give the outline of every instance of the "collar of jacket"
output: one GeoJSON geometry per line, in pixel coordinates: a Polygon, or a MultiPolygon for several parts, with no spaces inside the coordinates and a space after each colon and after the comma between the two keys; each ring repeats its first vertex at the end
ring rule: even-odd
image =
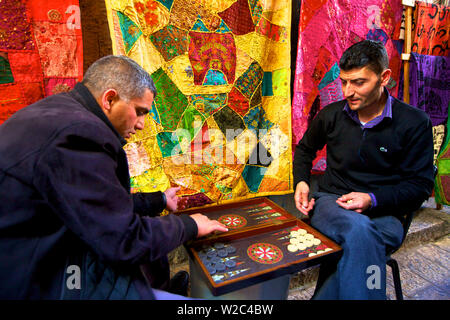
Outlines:
{"type": "Polygon", "coordinates": [[[88,110],[94,114],[104,122],[114,133],[118,138],[123,147],[127,142],[117,131],[109,120],[88,88],[81,83],[77,83],[74,88],[69,94],[75,99],[79,102],[88,110]]]}

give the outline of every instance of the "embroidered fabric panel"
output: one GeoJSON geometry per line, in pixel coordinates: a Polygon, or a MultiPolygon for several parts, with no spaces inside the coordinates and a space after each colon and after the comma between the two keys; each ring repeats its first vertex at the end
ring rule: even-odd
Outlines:
{"type": "Polygon", "coordinates": [[[49,95],[70,90],[76,82],[82,79],[83,71],[83,58],[79,4],[78,0],[58,0],[52,1],[26,0],[2,0],[0,4],[0,11],[3,17],[0,21],[0,124],[20,109],[49,95]]]}
{"type": "MultiPolygon", "coordinates": [[[[402,6],[400,1],[392,0],[352,0],[348,1],[314,0],[303,0],[301,6],[299,28],[299,34],[293,96],[292,117],[293,146],[297,145],[308,127],[310,121],[320,109],[330,103],[343,99],[339,77],[339,68],[337,64],[343,52],[354,43],[366,39],[380,40],[385,44],[390,60],[390,68],[393,72],[391,81],[388,86],[390,93],[397,97],[398,86],[401,66],[402,44],[398,39],[402,14],[402,6]]],[[[313,171],[324,171],[326,167],[325,158],[325,150],[319,152],[313,163],[313,171]]]]}
{"type": "Polygon", "coordinates": [[[129,140],[125,147],[129,161],[133,191],[149,192],[166,189],[171,186],[182,187],[178,194],[186,199],[186,208],[259,196],[292,192],[292,172],[290,85],[290,34],[291,0],[220,0],[216,1],[202,0],[105,0],[114,53],[127,55],[137,61],[152,75],[159,93],[146,120],[146,128],[129,140]]]}
{"type": "Polygon", "coordinates": [[[448,56],[450,52],[449,50],[450,28],[450,7],[442,4],[442,5],[432,3],[418,2],[417,1],[414,11],[414,18],[415,22],[412,29],[413,41],[411,48],[411,51],[423,55],[448,56]]]}

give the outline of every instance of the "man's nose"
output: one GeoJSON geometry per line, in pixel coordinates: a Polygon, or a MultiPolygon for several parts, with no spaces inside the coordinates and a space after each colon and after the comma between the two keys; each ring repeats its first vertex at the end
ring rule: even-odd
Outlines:
{"type": "Polygon", "coordinates": [[[140,130],[144,129],[145,119],[145,117],[139,117],[137,120],[135,127],[136,130],[140,130]]]}
{"type": "Polygon", "coordinates": [[[345,98],[352,96],[354,94],[354,90],[352,85],[350,84],[346,84],[343,88],[344,97],[347,97],[345,98]]]}

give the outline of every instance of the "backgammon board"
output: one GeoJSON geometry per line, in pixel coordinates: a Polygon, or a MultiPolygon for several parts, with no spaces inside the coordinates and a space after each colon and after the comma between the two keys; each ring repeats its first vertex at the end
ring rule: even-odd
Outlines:
{"type": "Polygon", "coordinates": [[[213,219],[219,220],[229,228],[228,232],[208,236],[189,242],[185,246],[191,260],[198,268],[213,295],[217,296],[247,287],[268,280],[288,274],[294,273],[311,266],[319,264],[325,259],[340,254],[341,248],[335,243],[307,224],[298,219],[265,197],[249,200],[180,212],[182,214],[202,213],[213,219]]]}

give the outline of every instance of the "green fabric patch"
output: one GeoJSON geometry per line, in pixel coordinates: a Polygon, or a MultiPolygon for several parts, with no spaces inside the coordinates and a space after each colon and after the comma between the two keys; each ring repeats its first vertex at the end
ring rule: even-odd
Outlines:
{"type": "Polygon", "coordinates": [[[128,55],[129,52],[135,43],[142,34],[142,32],[136,24],[128,17],[122,13],[121,12],[117,12],[123,39],[124,40],[125,50],[128,55]]]}
{"type": "Polygon", "coordinates": [[[173,0],[155,0],[157,1],[166,7],[168,11],[169,10],[170,12],[173,2],[175,1],[173,0]]]}
{"type": "Polygon", "coordinates": [[[4,57],[0,56],[0,83],[3,84],[8,83],[12,83],[14,82],[14,78],[11,70],[9,61],[4,57]]]}
{"type": "Polygon", "coordinates": [[[195,107],[191,105],[186,109],[180,122],[177,131],[179,138],[180,136],[180,141],[181,145],[185,145],[185,143],[190,143],[202,128],[205,118],[202,113],[199,112],[195,107]],[[182,129],[181,134],[178,130],[182,129]]]}
{"type": "Polygon", "coordinates": [[[226,136],[227,141],[231,141],[239,134],[236,134],[245,130],[245,126],[243,121],[241,117],[233,110],[227,106],[225,106],[219,111],[213,115],[214,119],[222,132],[226,136]]]}
{"type": "Polygon", "coordinates": [[[257,193],[259,189],[261,182],[264,177],[265,173],[267,170],[267,168],[263,167],[248,165],[246,165],[242,173],[242,176],[244,180],[250,191],[250,192],[257,193]]]}
{"type": "Polygon", "coordinates": [[[330,70],[326,73],[324,77],[320,82],[318,86],[318,89],[321,90],[331,83],[333,82],[339,77],[340,73],[340,69],[338,65],[338,63],[335,63],[330,70]]]}
{"type": "Polygon", "coordinates": [[[161,132],[157,134],[157,141],[163,157],[168,157],[180,154],[181,152],[181,148],[178,141],[178,137],[176,133],[174,132],[161,132]]]}
{"type": "Polygon", "coordinates": [[[206,117],[208,117],[224,106],[226,103],[227,97],[227,93],[222,93],[218,94],[206,94],[202,95],[200,94],[196,94],[188,96],[189,102],[191,104],[206,117]]]}
{"type": "Polygon", "coordinates": [[[161,124],[166,131],[174,131],[177,127],[179,121],[184,111],[188,104],[188,100],[161,68],[152,74],[158,94],[155,99],[154,102],[159,113],[161,124]]]}
{"type": "Polygon", "coordinates": [[[272,81],[273,95],[276,96],[288,97],[289,95],[289,81],[290,77],[288,69],[281,69],[273,71],[272,76],[272,81]]]}
{"type": "Polygon", "coordinates": [[[272,72],[264,72],[264,74],[262,82],[262,95],[265,96],[273,96],[272,77],[272,72]]]}
{"type": "Polygon", "coordinates": [[[261,105],[249,110],[249,111],[244,118],[244,122],[248,129],[252,130],[257,136],[260,140],[274,125],[271,121],[266,118],[264,109],[261,105]]]}

